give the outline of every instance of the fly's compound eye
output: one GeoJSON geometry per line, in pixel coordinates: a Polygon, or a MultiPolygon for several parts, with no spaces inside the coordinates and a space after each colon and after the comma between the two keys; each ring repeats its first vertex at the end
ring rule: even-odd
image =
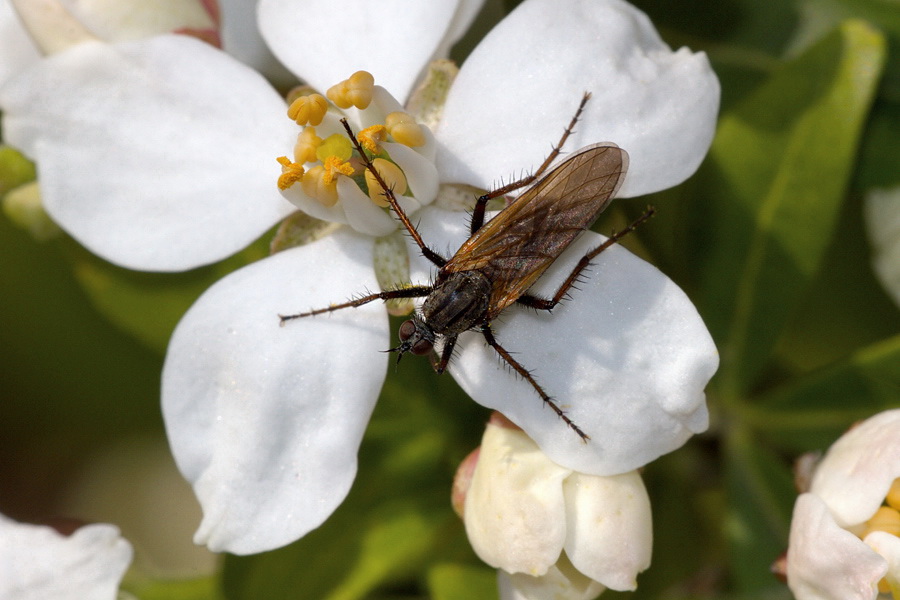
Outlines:
{"type": "Polygon", "coordinates": [[[406,320],[401,325],[398,332],[399,338],[404,345],[408,345],[408,351],[415,355],[426,355],[433,349],[433,342],[426,337],[418,324],[412,320],[406,320]]]}

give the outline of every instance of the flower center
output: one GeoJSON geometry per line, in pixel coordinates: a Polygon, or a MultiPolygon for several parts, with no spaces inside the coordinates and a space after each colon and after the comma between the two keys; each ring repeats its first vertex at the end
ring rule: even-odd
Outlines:
{"type": "MultiPolygon", "coordinates": [[[[858,536],[862,539],[874,531],[882,531],[900,537],[900,478],[894,480],[883,504],[865,524],[865,527],[858,536]]],[[[879,582],[879,592],[883,594],[890,593],[891,589],[885,578],[879,582]]]]}
{"type": "MultiPolygon", "coordinates": [[[[278,188],[284,193],[299,183],[304,195],[326,207],[334,207],[343,201],[342,195],[355,194],[352,188],[340,185],[341,178],[352,180],[356,189],[378,207],[388,208],[385,192],[372,173],[363,168],[363,162],[340,124],[340,118],[347,118],[353,125],[359,142],[382,179],[397,197],[405,196],[418,199],[418,206],[431,202],[432,198],[418,198],[411,186],[408,171],[419,166],[411,153],[397,150],[397,145],[417,152],[429,143],[429,134],[413,117],[401,110],[386,110],[401,107],[384,89],[375,85],[373,75],[359,70],[349,78],[330,88],[325,97],[316,93],[300,95],[291,102],[287,115],[302,128],[293,150],[293,161],[284,156],[277,159],[282,166],[282,172],[278,179],[278,188]]],[[[286,194],[289,200],[299,203],[286,194]]]]}

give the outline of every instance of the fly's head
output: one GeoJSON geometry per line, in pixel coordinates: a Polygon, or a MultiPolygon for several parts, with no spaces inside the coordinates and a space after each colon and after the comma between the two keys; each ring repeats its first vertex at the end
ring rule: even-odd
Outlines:
{"type": "Polygon", "coordinates": [[[390,352],[398,352],[398,362],[406,352],[410,352],[415,355],[425,355],[430,353],[433,348],[436,336],[434,331],[430,325],[418,315],[414,315],[413,318],[406,320],[401,324],[398,332],[401,344],[395,348],[390,349],[390,352]]]}

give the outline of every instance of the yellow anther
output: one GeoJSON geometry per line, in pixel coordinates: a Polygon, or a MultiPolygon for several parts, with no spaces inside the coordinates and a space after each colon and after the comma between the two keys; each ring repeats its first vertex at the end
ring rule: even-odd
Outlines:
{"type": "Polygon", "coordinates": [[[333,180],[329,183],[324,182],[325,168],[321,165],[317,165],[306,172],[303,176],[301,184],[303,190],[306,195],[316,200],[321,204],[327,207],[333,206],[338,201],[338,196],[336,188],[336,184],[333,180]]]}
{"type": "Polygon", "coordinates": [[[417,147],[425,144],[425,136],[421,126],[417,123],[413,117],[403,112],[397,111],[387,115],[385,119],[385,125],[392,138],[398,143],[411,147],[417,147]]]}
{"type": "Polygon", "coordinates": [[[294,147],[294,158],[295,162],[302,164],[309,162],[313,162],[317,160],[317,150],[323,142],[322,138],[317,136],[315,128],[311,126],[306,126],[298,136],[297,141],[294,147]]]}
{"type": "Polygon", "coordinates": [[[900,511],[900,478],[894,480],[890,489],[886,497],[886,503],[890,506],[900,511]]]}
{"type": "Polygon", "coordinates": [[[288,116],[299,125],[319,125],[322,121],[327,111],[328,105],[327,99],[319,94],[311,94],[297,97],[290,105],[288,109],[288,116]]]}
{"type": "Polygon", "coordinates": [[[893,508],[881,505],[875,513],[866,523],[866,531],[865,535],[873,531],[883,531],[891,534],[895,536],[900,536],[900,512],[893,508]]]}
{"type": "Polygon", "coordinates": [[[331,87],[326,93],[327,97],[338,107],[344,109],[354,106],[360,109],[364,109],[368,107],[372,100],[374,89],[374,77],[369,73],[365,71],[358,71],[347,79],[331,87]]]}
{"type": "MultiPolygon", "coordinates": [[[[373,161],[373,165],[383,181],[393,192],[396,196],[403,195],[407,190],[407,181],[402,169],[395,164],[387,160],[381,158],[377,158],[373,161]]],[[[379,207],[386,207],[390,205],[385,196],[384,190],[370,170],[366,169],[365,173],[365,177],[368,188],[368,194],[371,200],[379,207]]]]}
{"type": "Polygon", "coordinates": [[[339,134],[332,134],[321,143],[317,149],[316,154],[316,158],[323,163],[330,157],[334,156],[343,161],[349,160],[352,155],[353,148],[351,142],[346,136],[339,134]]]}
{"type": "Polygon", "coordinates": [[[381,152],[381,143],[387,140],[387,131],[384,125],[374,125],[360,131],[357,135],[357,138],[363,147],[370,152],[377,154],[381,152]]]}
{"type": "Polygon", "coordinates": [[[289,188],[294,184],[302,180],[304,173],[304,169],[301,162],[292,162],[286,157],[283,156],[276,159],[282,166],[282,173],[279,177],[277,183],[280,190],[284,190],[289,188]]]}
{"type": "Polygon", "coordinates": [[[354,172],[353,166],[336,156],[326,157],[324,164],[324,169],[323,180],[326,184],[330,184],[335,180],[338,175],[352,176],[354,172]]]}

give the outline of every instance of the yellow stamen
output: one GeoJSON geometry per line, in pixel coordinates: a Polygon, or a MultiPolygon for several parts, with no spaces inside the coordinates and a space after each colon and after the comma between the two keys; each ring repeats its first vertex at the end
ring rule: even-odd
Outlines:
{"type": "Polygon", "coordinates": [[[294,149],[294,158],[295,162],[302,164],[309,162],[313,162],[317,160],[316,152],[319,147],[323,142],[322,138],[317,136],[315,128],[311,126],[306,126],[298,136],[294,149]]]}
{"type": "Polygon", "coordinates": [[[881,506],[875,513],[866,523],[866,532],[862,537],[873,531],[883,531],[891,534],[895,536],[900,536],[900,511],[891,507],[881,506]]]}
{"type": "Polygon", "coordinates": [[[900,510],[900,478],[894,480],[890,489],[886,497],[886,503],[890,506],[896,509],[900,510]]]}
{"type": "MultiPolygon", "coordinates": [[[[407,190],[407,181],[402,169],[395,164],[387,160],[380,158],[376,158],[373,162],[374,167],[385,183],[396,195],[403,195],[407,190]]],[[[385,190],[379,183],[373,174],[367,169],[365,172],[365,177],[368,188],[368,194],[371,200],[379,207],[386,207],[390,205],[385,196],[385,190]]]]}
{"type": "Polygon", "coordinates": [[[280,190],[284,190],[289,188],[294,184],[302,180],[304,173],[304,169],[302,163],[292,162],[286,157],[283,156],[276,159],[282,166],[282,174],[279,176],[277,184],[280,190]]]}
{"type": "Polygon", "coordinates": [[[298,97],[290,104],[287,115],[299,125],[303,126],[308,124],[315,126],[321,123],[327,111],[328,104],[326,98],[317,93],[298,97]]]}
{"type": "Polygon", "coordinates": [[[326,93],[327,97],[339,108],[344,109],[354,106],[360,109],[364,109],[368,107],[372,100],[374,89],[374,77],[369,73],[365,71],[358,71],[347,79],[331,87],[326,93]]]}
{"type": "Polygon", "coordinates": [[[415,119],[406,113],[398,111],[387,115],[385,119],[385,125],[388,131],[394,140],[399,143],[411,147],[417,147],[425,144],[425,136],[421,127],[415,120],[415,119]]]}
{"type": "Polygon", "coordinates": [[[357,138],[363,147],[370,152],[377,154],[381,152],[380,143],[387,139],[387,131],[384,125],[374,125],[360,131],[357,135],[357,138]]]}
{"type": "Polygon", "coordinates": [[[324,173],[322,177],[324,184],[330,184],[335,181],[336,177],[341,174],[343,175],[350,176],[354,174],[354,167],[337,156],[330,156],[325,159],[324,164],[324,173]]]}
{"type": "Polygon", "coordinates": [[[349,160],[352,155],[353,148],[350,141],[346,136],[339,134],[332,134],[321,143],[317,149],[315,158],[324,163],[327,158],[334,156],[343,161],[349,160]]]}
{"type": "Polygon", "coordinates": [[[333,180],[329,183],[324,182],[325,168],[321,165],[317,165],[304,174],[301,182],[302,188],[305,194],[327,207],[333,206],[338,201],[338,195],[336,189],[336,184],[333,180]]]}

